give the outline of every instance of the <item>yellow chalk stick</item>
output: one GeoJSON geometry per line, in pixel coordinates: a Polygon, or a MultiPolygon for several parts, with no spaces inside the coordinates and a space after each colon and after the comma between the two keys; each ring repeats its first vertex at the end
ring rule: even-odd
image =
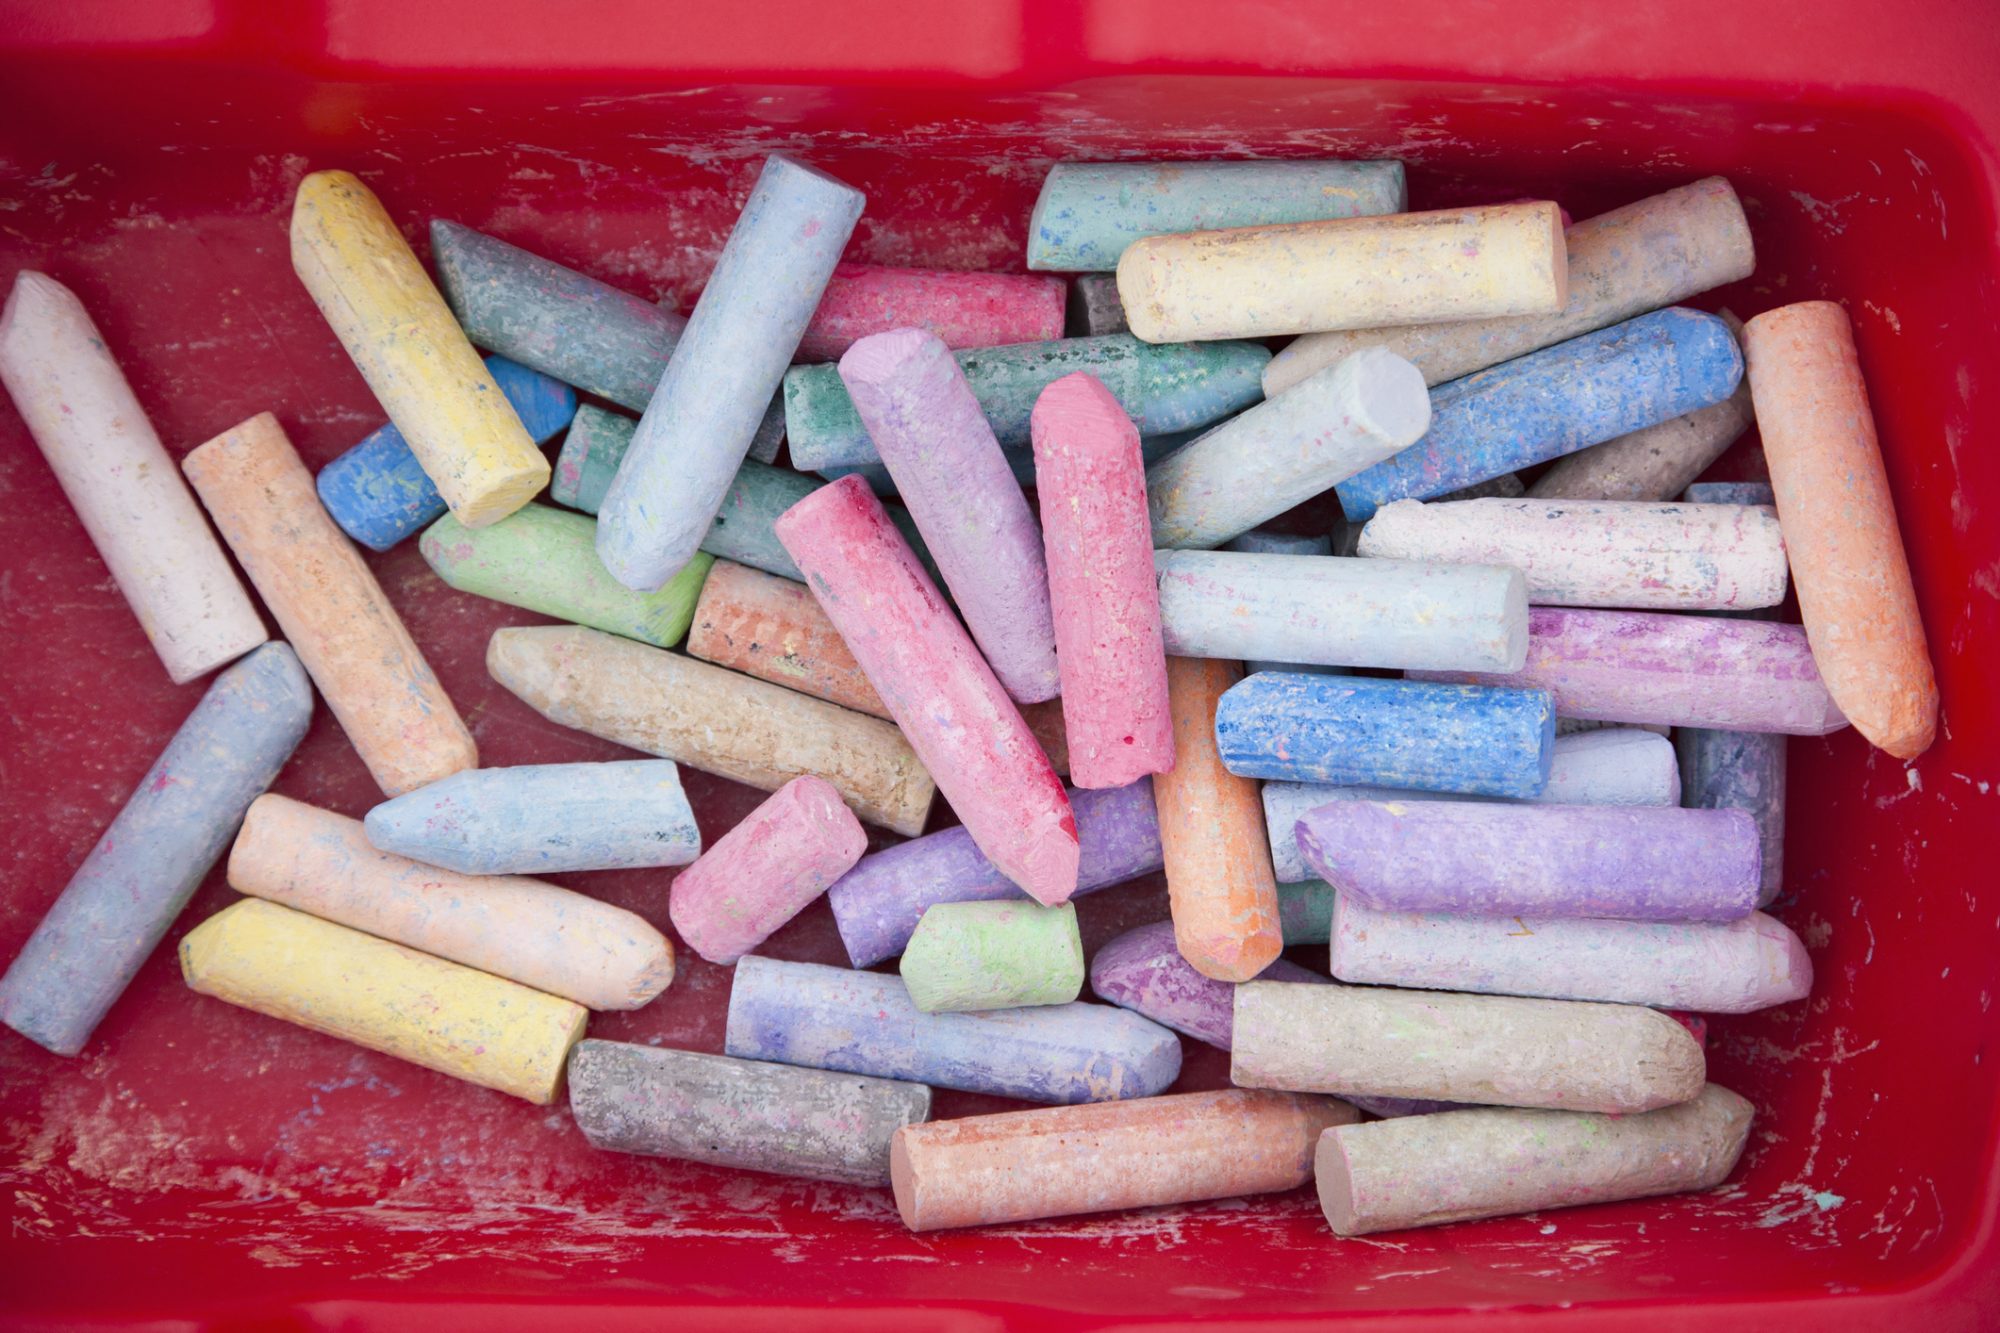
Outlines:
{"type": "Polygon", "coordinates": [[[467,528],[483,527],[513,513],[548,484],[551,469],[379,200],[359,179],[345,171],[320,171],[307,176],[298,187],[291,223],[291,250],[295,271],[459,522],[467,528]]]}
{"type": "Polygon", "coordinates": [[[207,920],[181,940],[180,957],[185,982],[196,991],[545,1106],[556,1098],[570,1048],[584,1035],[588,1012],[578,1004],[262,900],[242,900],[207,920]]]}

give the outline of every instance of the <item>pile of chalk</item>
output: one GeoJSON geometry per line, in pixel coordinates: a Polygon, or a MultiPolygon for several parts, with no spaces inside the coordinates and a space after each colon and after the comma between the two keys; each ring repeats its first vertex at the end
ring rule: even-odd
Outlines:
{"type": "Polygon", "coordinates": [[[1787,737],[1844,729],[1905,760],[1931,743],[1939,703],[1852,334],[1840,305],[1806,301],[1738,321],[1674,304],[1751,275],[1752,236],[1730,183],[1707,178],[1577,223],[1546,200],[1410,213],[1397,161],[1056,165],[1030,220],[1025,274],[933,272],[842,263],[864,196],[794,159],[767,159],[690,318],[451,221],[431,223],[431,274],[371,190],[341,170],[305,177],[290,222],[294,268],[390,419],[314,477],[269,412],[170,460],[80,301],[44,274],[19,273],[0,319],[0,377],[176,684],[221,670],[0,982],[0,1020],[56,1054],[76,1055],[222,854],[237,900],[181,938],[180,965],[193,990],[542,1105],[561,1095],[597,1147],[884,1188],[917,1231],[1286,1191],[1312,1180],[1340,1236],[1719,1186],[1745,1149],[1753,1107],[1707,1077],[1706,1020],[1806,998],[1809,956],[1769,908],[1782,893],[1787,737]],[[491,769],[364,556],[411,538],[445,584],[559,621],[495,631],[487,669],[535,712],[646,757],[491,769]],[[660,1003],[676,967],[662,924],[732,980],[721,1054],[584,1039],[589,1013],[660,1003]],[[386,797],[359,819],[267,791],[305,732],[318,692],[386,797]],[[1075,899],[1163,870],[1172,914],[1085,955],[1075,899]],[[674,866],[653,921],[539,876],[674,866]],[[704,846],[680,764],[770,793],[748,817],[704,846]],[[853,967],[779,961],[758,950],[824,896],[853,967]],[[1230,1051],[1232,1089],[1175,1093],[1184,1037],[1230,1051]],[[1754,420],[1769,482],[1699,481],[1754,420]],[[1017,1098],[1041,1108],[932,1121],[935,1087],[1017,1098]],[[1307,533],[1298,506],[1333,493],[1345,519],[1307,533]],[[1330,975],[1280,956],[1286,946],[1324,947],[1330,975]],[[284,637],[270,640],[225,545],[284,637]],[[864,822],[905,838],[871,855],[864,822]],[[940,792],[957,823],[924,834],[940,792]]]}

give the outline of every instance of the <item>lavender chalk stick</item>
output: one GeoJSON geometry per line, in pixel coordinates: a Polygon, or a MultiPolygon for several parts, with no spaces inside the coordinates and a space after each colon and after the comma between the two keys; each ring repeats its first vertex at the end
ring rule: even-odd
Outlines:
{"type": "MultiPolygon", "coordinates": [[[[981,854],[964,827],[952,827],[868,855],[828,890],[829,902],[853,967],[865,968],[902,952],[928,907],[948,902],[1026,899],[1027,895],[981,854]]],[[[1079,838],[1078,896],[1158,871],[1164,865],[1151,781],[1144,778],[1125,787],[1106,790],[1071,789],[1068,794],[1079,838]]]]}
{"type": "MultiPolygon", "coordinates": [[[[1231,1047],[1235,985],[1202,975],[1178,953],[1172,921],[1162,921],[1125,932],[1098,949],[1090,968],[1091,989],[1101,999],[1226,1051],[1231,1047]]],[[[1303,983],[1326,983],[1328,979],[1279,957],[1256,976],[1256,980],[1303,983]]]]}
{"type": "Polygon", "coordinates": [[[632,445],[601,507],[597,551],[614,578],[637,590],[654,590],[671,578],[696,554],[721,505],[863,208],[861,192],[779,154],[768,159],[640,423],[632,445]]]}
{"type": "Polygon", "coordinates": [[[1802,999],[1811,990],[1812,966],[1802,941],[1781,923],[1759,911],[1732,922],[1664,922],[1378,910],[1342,893],[1335,909],[1330,960],[1334,976],[1349,983],[1685,1008],[1706,1013],[1745,1013],[1802,999]]]}
{"type": "Polygon", "coordinates": [[[701,837],[681,784],[678,766],[671,759],[535,765],[463,771],[373,807],[364,819],[368,840],[378,849],[469,875],[500,875],[687,865],[701,853],[701,837]]]}
{"type": "Polygon", "coordinates": [[[1294,824],[1298,848],[1308,866],[1341,894],[1381,910],[1604,918],[1656,921],[1730,921],[1749,915],[1757,898],[1759,851],[1754,821],[1743,811],[1684,810],[1677,807],[1506,805],[1484,803],[1339,801],[1309,811],[1294,824]]]}
{"type": "Polygon", "coordinates": [[[1377,508],[1396,499],[1433,497],[1660,422],[1729,397],[1742,378],[1743,357],[1725,322],[1715,316],[1678,308],[1659,311],[1559,344],[1439,387],[1433,393],[1430,431],[1416,445],[1340,483],[1337,489],[1344,512],[1353,522],[1370,519],[1377,508]]]}
{"type": "MultiPolygon", "coordinates": [[[[1571,735],[1558,734],[1554,742],[1548,785],[1534,800],[1547,804],[1625,806],[1678,806],[1682,788],[1673,744],[1666,737],[1636,728],[1613,728],[1571,735]]],[[[1308,811],[1334,801],[1465,800],[1492,799],[1460,794],[1392,789],[1375,786],[1346,786],[1270,781],[1261,788],[1275,871],[1280,882],[1305,880],[1313,874],[1297,849],[1292,827],[1308,811]]]]}
{"type": "Polygon", "coordinates": [[[1703,616],[1536,607],[1530,612],[1528,663],[1520,672],[1497,674],[1412,671],[1412,680],[1446,680],[1551,691],[1563,717],[1609,722],[1644,723],[1806,735],[1825,735],[1849,725],[1822,681],[1802,626],[1703,616]]]}
{"type": "MultiPolygon", "coordinates": [[[[1330,537],[1323,535],[1315,536],[1283,534],[1255,530],[1241,534],[1224,544],[1224,550],[1254,554],[1329,556],[1333,554],[1330,537]]],[[[1349,674],[1346,667],[1309,663],[1294,663],[1249,659],[1244,662],[1245,675],[1262,671],[1293,671],[1314,674],[1349,674]]]]}
{"type": "Polygon", "coordinates": [[[289,645],[273,643],[260,646],[218,675],[48,912],[0,982],[0,1021],[56,1054],[77,1055],[172,923],[232,838],[250,803],[269,785],[304,735],[312,712],[312,693],[306,676],[289,645]]]}
{"type": "Polygon", "coordinates": [[[1173,1082],[1180,1070],[1181,1048],[1173,1032],[1118,1008],[1081,1003],[967,1014],[919,1012],[898,977],[752,956],[736,964],[724,1044],[729,1055],[911,1081],[1044,1103],[1069,1104],[1159,1095],[1173,1082]]]}
{"type": "Polygon", "coordinates": [[[568,1066],[570,1107],[577,1125],[595,1148],[879,1188],[889,1183],[890,1142],[898,1129],[930,1118],[931,1088],[916,1084],[685,1051],[587,1039],[574,1048],[568,1066]]]}
{"type": "Polygon", "coordinates": [[[1526,663],[1529,612],[1526,583],[1519,571],[1505,566],[1206,551],[1157,550],[1154,557],[1167,654],[1174,656],[1234,659],[1262,658],[1320,664],[1399,669],[1510,670],[1509,666],[1438,668],[1436,662],[1526,663]]]}
{"type": "MultiPolygon", "coordinates": [[[[352,539],[378,552],[387,550],[447,513],[446,503],[395,424],[390,421],[322,468],[314,483],[327,512],[352,539]]],[[[577,410],[576,394],[567,385],[497,355],[484,358],[488,370],[534,442],[541,445],[569,425],[577,410]]]]}
{"type": "Polygon", "coordinates": [[[1530,798],[1545,790],[1552,762],[1556,705],[1546,690],[1460,688],[1449,692],[1407,681],[1262,672],[1239,683],[1221,697],[1216,718],[1217,742],[1226,768],[1240,775],[1267,779],[1391,787],[1530,798]]]}

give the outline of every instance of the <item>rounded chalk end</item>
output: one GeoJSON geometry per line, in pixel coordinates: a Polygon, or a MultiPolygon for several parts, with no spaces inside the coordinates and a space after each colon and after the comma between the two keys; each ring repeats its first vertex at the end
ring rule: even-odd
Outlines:
{"type": "Polygon", "coordinates": [[[1755,921],[1758,944],[1757,982],[1744,1012],[1748,1012],[1802,1000],[1810,994],[1814,969],[1809,953],[1798,935],[1774,918],[1758,912],[1755,921]]]}
{"type": "Polygon", "coordinates": [[[1314,1172],[1316,1189],[1324,1216],[1335,1234],[1344,1237],[1362,1234],[1365,1229],[1357,1217],[1354,1198],[1354,1186],[1341,1139],[1345,1126],[1336,1126],[1321,1132],[1314,1154],[1314,1172]]]}
{"type": "Polygon", "coordinates": [[[1431,418],[1430,396],[1422,374],[1410,361],[1383,348],[1366,348],[1341,361],[1333,372],[1344,381],[1341,397],[1356,424],[1400,450],[1416,443],[1429,429],[1431,418]]]}
{"type": "Polygon", "coordinates": [[[452,514],[466,529],[478,529],[494,524],[518,511],[537,495],[550,482],[551,470],[546,457],[532,447],[521,465],[495,471],[480,478],[476,489],[461,496],[451,510],[452,514]]]}
{"type": "Polygon", "coordinates": [[[910,1128],[906,1126],[897,1130],[891,1139],[890,1156],[890,1183],[899,1215],[905,1227],[915,1233],[928,1229],[923,1223],[921,1203],[918,1195],[920,1183],[910,1158],[906,1140],[910,1128]]]}
{"type": "Polygon", "coordinates": [[[1157,301],[1155,264],[1150,239],[1141,239],[1128,246],[1121,255],[1116,268],[1116,283],[1120,300],[1124,308],[1130,333],[1141,341],[1157,344],[1175,341],[1157,301]]]}

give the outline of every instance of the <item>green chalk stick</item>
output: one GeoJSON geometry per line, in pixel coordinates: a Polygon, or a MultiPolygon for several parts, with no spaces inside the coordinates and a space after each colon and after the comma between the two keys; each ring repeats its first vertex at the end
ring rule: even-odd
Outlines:
{"type": "Polygon", "coordinates": [[[901,974],[913,1004],[924,1012],[964,1012],[1070,1003],[1078,998],[1085,978],[1084,960],[1074,904],[1046,908],[1027,900],[939,902],[926,910],[902,956],[901,974]]]}
{"type": "Polygon", "coordinates": [[[1304,944],[1325,944],[1330,941],[1335,892],[1330,884],[1319,878],[1277,885],[1282,936],[1286,947],[1304,944]]]}

